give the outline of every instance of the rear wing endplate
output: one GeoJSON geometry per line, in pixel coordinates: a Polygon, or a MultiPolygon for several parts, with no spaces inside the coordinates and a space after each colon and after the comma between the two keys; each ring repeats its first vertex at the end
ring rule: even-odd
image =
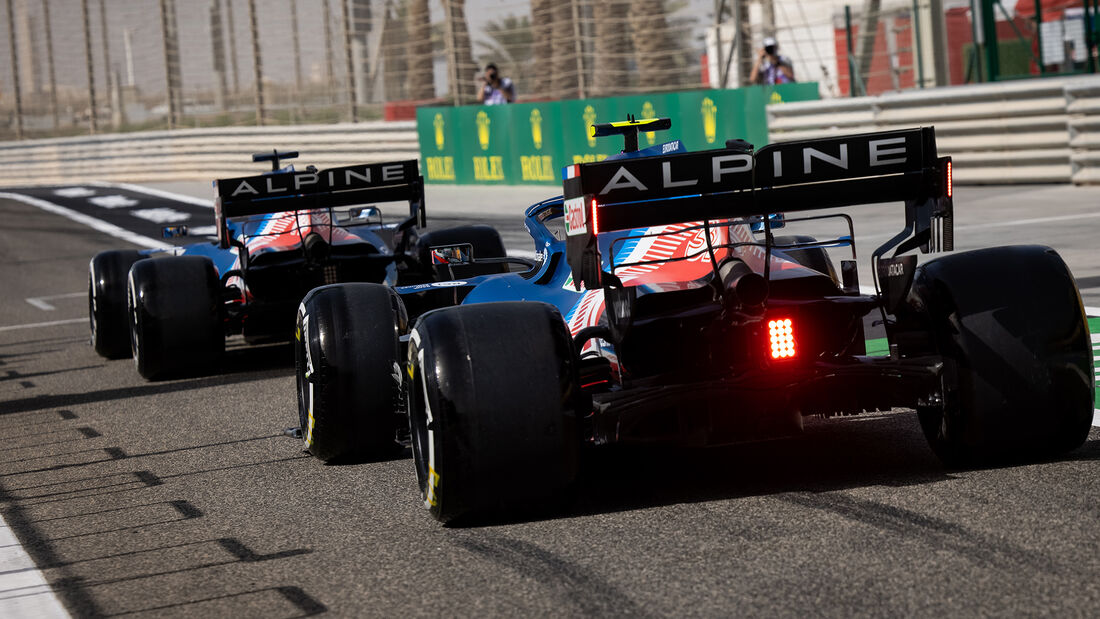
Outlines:
{"type": "Polygon", "coordinates": [[[772,213],[803,211],[872,203],[902,201],[906,202],[906,229],[892,241],[900,252],[919,247],[924,251],[953,249],[950,157],[937,157],[934,130],[930,127],[770,144],[753,153],[734,148],[566,166],[563,187],[567,240],[567,257],[576,283],[592,290],[605,284],[597,240],[599,233],[694,221],[759,217],[772,213]]]}
{"type": "Polygon", "coordinates": [[[219,180],[215,181],[216,193],[215,212],[219,242],[223,248],[230,245],[226,221],[231,218],[280,212],[319,209],[384,202],[408,202],[410,207],[410,221],[421,228],[426,226],[423,179],[419,172],[417,160],[400,161],[357,165],[320,170],[280,173],[219,180]]]}

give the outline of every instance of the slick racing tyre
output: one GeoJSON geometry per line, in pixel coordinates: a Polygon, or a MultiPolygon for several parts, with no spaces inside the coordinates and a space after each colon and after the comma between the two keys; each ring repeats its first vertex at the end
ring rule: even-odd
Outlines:
{"type": "MultiPolygon", "coordinates": [[[[834,282],[839,284],[839,280],[833,264],[825,248],[819,247],[800,249],[776,249],[775,254],[830,277],[834,282]]],[[[810,243],[817,242],[816,237],[805,235],[774,236],[775,245],[792,245],[802,243],[810,243]]]]}
{"type": "Polygon", "coordinates": [[[151,380],[182,374],[210,371],[216,368],[224,351],[225,337],[221,309],[221,285],[213,263],[209,258],[198,256],[171,256],[137,261],[130,270],[127,297],[132,351],[138,372],[145,378],[151,380]]]}
{"type": "Polygon", "coordinates": [[[446,524],[459,519],[539,506],[559,498],[575,479],[580,441],[576,416],[579,391],[573,345],[560,313],[550,305],[533,302],[504,302],[453,307],[424,314],[410,335],[409,362],[412,370],[409,391],[409,415],[417,476],[424,503],[435,518],[446,524]]]}
{"type": "MultiPolygon", "coordinates": [[[[502,240],[497,230],[487,225],[466,225],[429,232],[420,237],[417,246],[418,261],[430,270],[431,264],[430,247],[466,243],[471,244],[475,260],[486,258],[502,258],[507,256],[502,240]]],[[[454,278],[466,278],[489,274],[508,272],[508,265],[503,263],[489,264],[458,265],[451,268],[454,278]]]]}
{"type": "Polygon", "coordinates": [[[344,459],[384,459],[395,455],[402,449],[396,440],[397,429],[407,423],[404,414],[404,364],[398,337],[407,330],[404,306],[396,292],[384,285],[367,283],[322,286],[309,292],[298,309],[295,336],[296,364],[299,422],[307,449],[316,457],[325,461],[344,459]]]}
{"type": "Polygon", "coordinates": [[[136,250],[111,250],[101,252],[93,257],[89,265],[89,280],[88,293],[91,342],[98,355],[109,359],[129,358],[131,350],[127,313],[127,279],[131,265],[146,257],[136,250]]]}
{"type": "Polygon", "coordinates": [[[947,466],[960,467],[1055,456],[1080,446],[1087,438],[1093,413],[1094,387],[1091,346],[1081,299],[1070,271],[1055,250],[1039,246],[1015,246],[978,250],[941,257],[917,268],[909,304],[923,316],[945,361],[942,405],[918,407],[920,424],[934,452],[947,466]]]}

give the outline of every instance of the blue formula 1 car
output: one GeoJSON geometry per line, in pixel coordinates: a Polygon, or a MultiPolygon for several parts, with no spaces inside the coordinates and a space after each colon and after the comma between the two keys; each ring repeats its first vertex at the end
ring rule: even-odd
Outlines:
{"type": "MultiPolygon", "coordinates": [[[[291,165],[280,169],[280,160],[298,156],[296,152],[255,154],[253,161],[271,161],[272,171],[264,175],[215,181],[218,196],[215,206],[216,240],[160,250],[117,250],[98,253],[90,262],[89,309],[93,347],[106,358],[132,357],[141,376],[151,379],[215,369],[224,351],[226,335],[241,334],[248,343],[292,339],[295,311],[304,295],[316,286],[341,282],[370,282],[385,286],[435,283],[453,273],[432,268],[431,246],[460,243],[477,250],[479,257],[497,259],[466,268],[466,275],[508,272],[503,244],[497,231],[488,226],[464,226],[419,234],[426,222],[422,179],[415,160],[296,172],[291,165]],[[379,203],[407,202],[409,214],[394,222],[384,223],[379,203]]],[[[166,236],[186,235],[186,228],[165,228],[166,236]]]]}
{"type": "MultiPolygon", "coordinates": [[[[953,250],[951,158],[938,157],[931,127],[768,145],[758,150],[733,139],[722,149],[699,152],[636,152],[636,133],[668,125],[662,120],[596,125],[595,135],[624,134],[628,145],[621,157],[566,168],[563,195],[528,207],[525,221],[539,254],[531,270],[407,287],[343,284],[311,290],[298,311],[298,416],[308,449],[319,458],[382,457],[409,443],[424,504],[443,522],[551,501],[569,487],[578,472],[579,448],[617,443],[726,444],[798,432],[804,415],[832,416],[903,407],[914,409],[933,451],[949,466],[1044,457],[1074,449],[1087,439],[1094,404],[1090,341],[1079,293],[1067,266],[1050,247],[1002,247],[950,254],[918,265],[916,254],[953,250]],[[846,245],[855,257],[853,221],[844,215],[814,213],[821,208],[903,201],[904,228],[871,255],[875,294],[860,292],[854,260],[842,260],[839,277],[824,247],[846,245]],[[775,235],[776,227],[840,217],[848,233],[827,239],[775,235]],[[890,345],[887,354],[866,355],[863,318],[881,319],[890,345]]],[[[456,266],[469,266],[462,246],[434,250],[456,266]]]]}

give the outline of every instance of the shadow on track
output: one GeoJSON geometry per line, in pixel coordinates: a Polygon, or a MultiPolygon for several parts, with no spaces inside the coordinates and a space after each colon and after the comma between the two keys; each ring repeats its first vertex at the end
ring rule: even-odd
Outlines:
{"type": "MultiPolygon", "coordinates": [[[[771,441],[701,449],[688,449],[659,446],[616,446],[592,449],[584,455],[580,477],[568,501],[553,512],[521,512],[465,522],[458,526],[474,527],[600,514],[672,505],[774,495],[792,496],[817,495],[871,486],[906,487],[950,481],[968,473],[945,469],[928,448],[913,411],[826,420],[815,418],[806,419],[806,430],[801,436],[771,441]]],[[[1057,461],[1100,461],[1100,440],[1094,439],[1057,461]]],[[[1022,463],[987,468],[1003,468],[1030,465],[1022,463]]]]}
{"type": "MultiPolygon", "coordinates": [[[[0,402],[0,415],[74,406],[85,404],[184,391],[199,388],[239,384],[291,375],[294,362],[292,348],[289,344],[268,345],[228,350],[216,374],[194,375],[161,382],[149,382],[134,386],[127,386],[75,393],[43,395],[0,402]]],[[[110,363],[130,363],[122,360],[110,363]]]]}

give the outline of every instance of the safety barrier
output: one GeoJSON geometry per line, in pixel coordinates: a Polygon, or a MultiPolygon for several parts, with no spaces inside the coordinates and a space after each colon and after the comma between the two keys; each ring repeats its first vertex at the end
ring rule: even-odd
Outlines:
{"type": "Polygon", "coordinates": [[[1100,79],[1078,80],[1068,84],[1066,89],[1068,122],[1072,157],[1073,181],[1077,184],[1100,184],[1100,79]]]}
{"type": "Polygon", "coordinates": [[[415,123],[409,122],[370,122],[351,124],[261,127],[237,127],[114,134],[0,143],[0,186],[35,184],[53,184],[92,180],[143,182],[210,179],[257,173],[263,169],[251,160],[251,154],[275,149],[300,151],[301,165],[314,164],[321,168],[387,160],[420,158],[415,123]]]}
{"type": "MultiPolygon", "coordinates": [[[[887,94],[871,97],[783,103],[766,107],[771,142],[924,125],[935,125],[940,152],[955,157],[955,182],[977,184],[1032,183],[1100,183],[1100,76],[1028,80],[887,94]]],[[[139,182],[209,179],[257,172],[249,155],[275,148],[300,150],[303,163],[326,167],[391,159],[420,158],[417,130],[414,122],[370,122],[353,124],[202,129],[100,135],[0,143],[0,186],[65,183],[91,179],[139,182]]]]}
{"type": "Polygon", "coordinates": [[[1100,105],[1100,77],[1085,77],[1026,80],[885,94],[877,96],[812,102],[796,102],[768,108],[770,140],[780,141],[917,126],[935,125],[940,154],[953,156],[956,182],[974,184],[1100,182],[1100,105]]]}
{"type": "Polygon", "coordinates": [[[491,106],[427,107],[417,108],[417,125],[427,181],[450,184],[539,184],[560,186],[563,165],[597,161],[619,152],[624,144],[621,138],[597,139],[589,132],[592,124],[623,120],[630,114],[638,118],[673,117],[670,131],[642,133],[638,146],[645,148],[679,139],[688,151],[721,147],[728,138],[741,138],[760,144],[767,141],[766,107],[819,98],[818,83],[808,82],[731,89],[696,90],[636,96],[578,99],[491,106]]]}

